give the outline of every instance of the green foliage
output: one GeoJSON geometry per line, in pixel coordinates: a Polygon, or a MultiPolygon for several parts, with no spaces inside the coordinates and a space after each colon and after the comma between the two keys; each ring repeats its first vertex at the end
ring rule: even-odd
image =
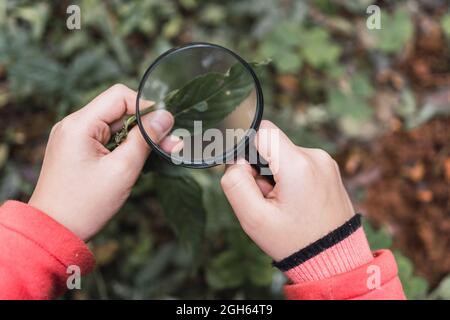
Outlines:
{"type": "Polygon", "coordinates": [[[441,25],[444,32],[446,36],[450,38],[450,14],[447,14],[443,16],[441,20],[441,25]]]}
{"type": "Polygon", "coordinates": [[[306,28],[294,23],[284,22],[279,25],[263,42],[260,49],[262,55],[269,57],[273,60],[279,72],[284,73],[293,73],[302,67],[304,62],[309,64],[315,68],[321,68],[335,64],[338,60],[341,53],[341,48],[336,44],[332,42],[326,29],[317,27],[306,28]]]}
{"type": "Polygon", "coordinates": [[[363,219],[363,227],[372,250],[377,250],[385,248],[390,248],[392,245],[392,238],[385,228],[384,228],[377,230],[365,219],[363,219]]]}
{"type": "Polygon", "coordinates": [[[327,66],[332,65],[336,63],[341,53],[341,49],[338,45],[331,42],[330,37],[326,29],[315,27],[303,31],[301,41],[301,51],[303,56],[305,60],[314,67],[318,68],[327,66]]]}
{"type": "Polygon", "coordinates": [[[381,51],[390,54],[396,53],[403,49],[413,36],[414,32],[414,28],[409,15],[407,11],[399,9],[393,14],[381,13],[381,29],[370,30],[370,32],[375,38],[375,47],[381,51]]]}
{"type": "Polygon", "coordinates": [[[373,94],[374,90],[368,77],[366,74],[358,73],[351,76],[350,79],[342,79],[344,84],[342,88],[333,88],[328,91],[328,108],[330,115],[336,119],[339,127],[349,137],[362,137],[361,132],[364,131],[367,124],[371,119],[373,115],[373,110],[369,103],[369,100],[373,94]]]}
{"type": "Polygon", "coordinates": [[[276,67],[282,73],[292,73],[298,70],[302,65],[303,60],[300,54],[298,46],[300,43],[300,29],[298,25],[290,23],[281,23],[263,42],[260,49],[263,56],[269,57],[273,60],[276,67]]]}
{"type": "Polygon", "coordinates": [[[450,276],[448,275],[443,279],[439,285],[428,297],[430,299],[450,300],[450,276]]]}
{"type": "Polygon", "coordinates": [[[413,275],[413,270],[414,268],[412,262],[405,256],[399,252],[395,252],[395,256],[398,268],[398,272],[400,280],[402,284],[405,294],[408,299],[413,299],[415,300],[420,299],[424,299],[428,290],[428,282],[422,277],[413,275]]]}
{"type": "Polygon", "coordinates": [[[231,248],[221,253],[211,261],[207,269],[206,279],[211,287],[217,289],[231,289],[240,287],[248,284],[256,286],[268,286],[272,281],[274,269],[271,265],[271,259],[263,254],[258,247],[254,244],[245,236],[240,232],[231,232],[231,248]]]}
{"type": "Polygon", "coordinates": [[[154,183],[158,186],[156,193],[167,218],[180,240],[192,250],[195,254],[200,254],[202,245],[205,228],[206,214],[202,204],[202,190],[199,184],[183,169],[167,168],[167,170],[159,170],[156,175],[154,183]]]}
{"type": "Polygon", "coordinates": [[[361,74],[357,74],[351,77],[348,83],[349,87],[344,89],[331,89],[329,92],[329,110],[331,114],[336,117],[347,118],[347,117],[356,120],[369,120],[373,112],[368,102],[368,100],[373,93],[373,89],[366,75],[361,74]]]}
{"type": "Polygon", "coordinates": [[[412,129],[418,127],[439,116],[445,116],[450,115],[450,105],[443,101],[428,101],[419,109],[417,105],[416,99],[410,90],[404,90],[400,98],[400,104],[395,107],[394,111],[405,121],[406,129],[412,129]]]}

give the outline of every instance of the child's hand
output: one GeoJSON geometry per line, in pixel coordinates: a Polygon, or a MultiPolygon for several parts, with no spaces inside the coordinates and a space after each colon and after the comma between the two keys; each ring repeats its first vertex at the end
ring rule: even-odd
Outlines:
{"type": "Polygon", "coordinates": [[[285,134],[269,121],[263,121],[256,137],[256,143],[259,153],[268,161],[276,182],[275,188],[255,172],[247,162],[243,161],[228,168],[221,182],[225,193],[235,212],[244,230],[256,243],[260,248],[277,261],[281,260],[303,248],[345,223],[354,213],[352,205],[342,183],[338,167],[335,161],[324,151],[317,149],[302,148],[293,144],[285,134]]]}
{"type": "MultiPolygon", "coordinates": [[[[65,118],[54,126],[50,134],[39,179],[29,204],[41,210],[66,227],[84,240],[89,239],[118,211],[127,198],[150,152],[148,145],[142,137],[137,126],[130,131],[126,140],[111,153],[104,146],[110,139],[111,131],[120,129],[122,116],[135,113],[136,92],[122,85],[115,85],[97,97],[85,107],[65,118]]],[[[171,114],[162,110],[147,114],[143,120],[152,139],[159,140],[170,130],[174,121],[171,114]]]]}

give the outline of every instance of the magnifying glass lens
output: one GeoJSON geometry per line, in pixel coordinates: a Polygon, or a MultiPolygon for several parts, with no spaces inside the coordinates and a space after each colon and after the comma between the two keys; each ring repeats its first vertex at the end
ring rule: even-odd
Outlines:
{"type": "Polygon", "coordinates": [[[138,107],[140,111],[138,115],[141,131],[159,153],[176,164],[195,165],[212,165],[222,163],[229,160],[255,123],[258,109],[258,86],[249,65],[231,52],[221,47],[209,46],[189,46],[163,54],[147,71],[141,83],[139,91],[140,97],[138,107]],[[148,119],[148,112],[160,109],[167,110],[174,118],[174,126],[161,141],[152,141],[152,134],[146,123],[148,119]],[[154,104],[146,111],[144,100],[152,101],[154,104]]]}

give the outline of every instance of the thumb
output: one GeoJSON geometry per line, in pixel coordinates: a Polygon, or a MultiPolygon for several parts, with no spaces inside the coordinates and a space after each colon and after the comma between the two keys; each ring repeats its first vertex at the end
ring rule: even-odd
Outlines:
{"type": "MultiPolygon", "coordinates": [[[[138,126],[134,126],[128,134],[126,139],[112,152],[107,156],[114,162],[124,162],[127,166],[141,170],[150,152],[150,148],[141,133],[138,126]]],[[[142,117],[142,123],[147,133],[153,141],[158,142],[170,131],[174,123],[174,118],[168,111],[162,110],[158,110],[142,117]]]]}
{"type": "Polygon", "coordinates": [[[263,210],[261,210],[264,206],[268,204],[256,182],[252,174],[252,168],[246,161],[241,159],[241,161],[228,167],[224,175],[221,180],[221,185],[225,194],[242,226],[243,225],[253,225],[261,219],[262,219],[263,210]]]}

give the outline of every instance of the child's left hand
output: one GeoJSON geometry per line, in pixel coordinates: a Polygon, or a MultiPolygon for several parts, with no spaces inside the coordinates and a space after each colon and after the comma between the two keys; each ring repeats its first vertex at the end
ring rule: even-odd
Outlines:
{"type": "MultiPolygon", "coordinates": [[[[150,152],[151,151],[136,126],[130,131],[126,140],[111,153],[103,146],[109,141],[112,131],[120,129],[122,116],[135,113],[136,92],[123,85],[114,85],[83,108],[65,118],[54,126],[50,134],[39,179],[29,204],[39,209],[69,229],[82,239],[87,240],[98,232],[104,225],[121,207],[129,195],[132,187],[136,181],[150,152]]],[[[166,111],[161,110],[145,115],[144,124],[153,141],[157,141],[164,137],[172,126],[174,121],[172,115],[166,111]]]]}

